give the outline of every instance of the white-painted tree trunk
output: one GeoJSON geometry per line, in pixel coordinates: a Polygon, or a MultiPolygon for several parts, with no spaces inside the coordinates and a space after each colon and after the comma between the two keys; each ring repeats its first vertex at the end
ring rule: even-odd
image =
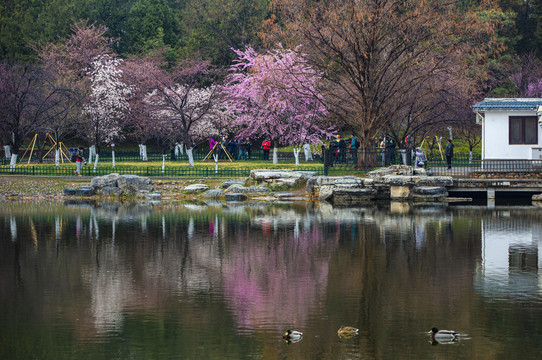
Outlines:
{"type": "Polygon", "coordinates": [[[116,151],[112,150],[112,168],[115,168],[116,164],[115,159],[115,152],[116,151]]]}
{"type": "Polygon", "coordinates": [[[179,151],[180,155],[184,155],[184,143],[180,143],[179,145],[178,143],[179,151]]]}
{"type": "Polygon", "coordinates": [[[141,145],[141,157],[142,161],[147,162],[148,160],[147,146],[145,145],[141,145]]]}
{"type": "Polygon", "coordinates": [[[165,164],[167,155],[165,154],[163,154],[162,157],[163,158],[162,165],[162,173],[166,172],[165,171],[165,164]]]}
{"type": "Polygon", "coordinates": [[[194,167],[194,163],[193,148],[191,147],[186,149],[186,153],[188,157],[189,165],[190,167],[194,167]]]}
{"type": "Polygon", "coordinates": [[[15,170],[18,156],[19,155],[11,153],[10,168],[10,172],[14,172],[15,170]]]}
{"type": "Polygon", "coordinates": [[[301,148],[294,147],[293,150],[295,161],[296,166],[299,166],[299,156],[301,149],[301,148]]]}
{"type": "Polygon", "coordinates": [[[5,155],[5,159],[10,159],[11,157],[11,146],[9,145],[4,145],[5,155]]]}
{"type": "Polygon", "coordinates": [[[305,161],[313,161],[313,156],[312,151],[310,145],[311,144],[306,144],[303,146],[305,158],[305,161]]]}
{"type": "Polygon", "coordinates": [[[213,152],[213,155],[212,155],[215,162],[215,173],[218,173],[218,162],[219,158],[218,154],[214,154],[213,152]]]}
{"type": "Polygon", "coordinates": [[[95,145],[93,145],[89,147],[89,159],[88,161],[90,165],[93,161],[93,158],[96,154],[96,150],[95,145]]]}
{"type": "Polygon", "coordinates": [[[273,150],[273,164],[278,164],[278,148],[274,147],[273,150]]]}
{"type": "Polygon", "coordinates": [[[96,172],[97,170],[97,168],[99,160],[99,155],[97,154],[95,154],[95,160],[93,170],[93,172],[96,172]]]}
{"type": "Polygon", "coordinates": [[[60,165],[60,151],[57,147],[57,149],[55,149],[55,167],[59,167],[60,165]]]}
{"type": "Polygon", "coordinates": [[[183,148],[182,144],[178,143],[175,144],[174,153],[176,157],[183,155],[183,148]]]}
{"type": "Polygon", "coordinates": [[[473,152],[471,151],[469,151],[469,164],[472,164],[473,152]]]}

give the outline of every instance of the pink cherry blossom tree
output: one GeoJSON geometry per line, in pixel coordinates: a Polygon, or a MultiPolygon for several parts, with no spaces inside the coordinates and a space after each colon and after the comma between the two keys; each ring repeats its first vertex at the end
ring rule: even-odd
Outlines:
{"type": "Polygon", "coordinates": [[[327,114],[322,95],[319,90],[322,79],[321,75],[311,67],[300,53],[299,49],[294,50],[285,49],[279,46],[279,48],[266,54],[258,54],[253,48],[247,48],[243,51],[234,50],[239,57],[230,68],[231,73],[226,80],[226,84],[223,89],[232,112],[239,116],[234,120],[234,125],[240,128],[240,137],[263,137],[271,139],[274,145],[273,163],[277,163],[277,145],[294,145],[294,154],[298,165],[298,158],[301,147],[304,143],[321,143],[321,138],[331,137],[331,127],[327,120],[327,114]]]}

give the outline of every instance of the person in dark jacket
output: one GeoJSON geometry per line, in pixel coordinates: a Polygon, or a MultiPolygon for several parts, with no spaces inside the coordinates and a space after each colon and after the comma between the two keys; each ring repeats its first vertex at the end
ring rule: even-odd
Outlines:
{"type": "Polygon", "coordinates": [[[243,160],[247,160],[247,140],[241,138],[238,143],[239,149],[239,151],[238,160],[240,160],[242,156],[245,159],[243,160]]]}
{"type": "Polygon", "coordinates": [[[85,162],[84,153],[84,149],[83,147],[79,147],[79,149],[75,152],[74,159],[76,164],[76,168],[75,175],[80,176],[82,176],[81,171],[82,173],[82,168],[84,160],[85,162]]]}
{"type": "Polygon", "coordinates": [[[454,145],[452,141],[452,139],[449,139],[444,153],[445,153],[448,169],[451,169],[451,163],[453,155],[454,145]]]}

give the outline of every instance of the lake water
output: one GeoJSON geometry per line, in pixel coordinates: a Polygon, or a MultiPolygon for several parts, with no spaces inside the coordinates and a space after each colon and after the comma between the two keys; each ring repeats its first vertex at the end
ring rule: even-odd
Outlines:
{"type": "Polygon", "coordinates": [[[5,203],[0,208],[0,359],[528,359],[542,358],[542,208],[505,206],[488,209],[483,206],[413,206],[389,203],[361,208],[335,209],[328,205],[300,204],[219,204],[203,205],[157,204],[5,203]],[[426,332],[433,327],[456,330],[465,335],[458,341],[447,343],[431,342],[426,332]],[[358,336],[347,339],[338,338],[337,331],[342,324],[360,328],[358,336]],[[305,333],[301,341],[289,343],[280,337],[287,328],[305,333]]]}

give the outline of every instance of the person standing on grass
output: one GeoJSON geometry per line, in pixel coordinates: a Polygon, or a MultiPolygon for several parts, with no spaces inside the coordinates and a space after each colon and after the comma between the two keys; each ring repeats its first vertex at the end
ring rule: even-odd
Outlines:
{"type": "Polygon", "coordinates": [[[451,138],[450,138],[444,152],[445,153],[448,169],[451,169],[451,164],[452,158],[454,154],[453,153],[454,145],[451,138]]]}
{"type": "Polygon", "coordinates": [[[245,139],[241,138],[238,143],[239,149],[238,161],[239,159],[240,161],[242,156],[245,159],[243,160],[247,160],[247,151],[246,153],[247,147],[247,142],[245,139]]]}
{"type": "Polygon", "coordinates": [[[83,157],[84,152],[84,148],[83,147],[79,147],[75,154],[76,169],[75,174],[78,176],[82,176],[81,171],[82,173],[82,169],[83,163],[85,160],[84,155],[83,157]]]}
{"type": "Polygon", "coordinates": [[[267,139],[265,139],[262,143],[261,149],[263,150],[263,160],[269,160],[269,153],[271,145],[271,142],[267,139]]]}

